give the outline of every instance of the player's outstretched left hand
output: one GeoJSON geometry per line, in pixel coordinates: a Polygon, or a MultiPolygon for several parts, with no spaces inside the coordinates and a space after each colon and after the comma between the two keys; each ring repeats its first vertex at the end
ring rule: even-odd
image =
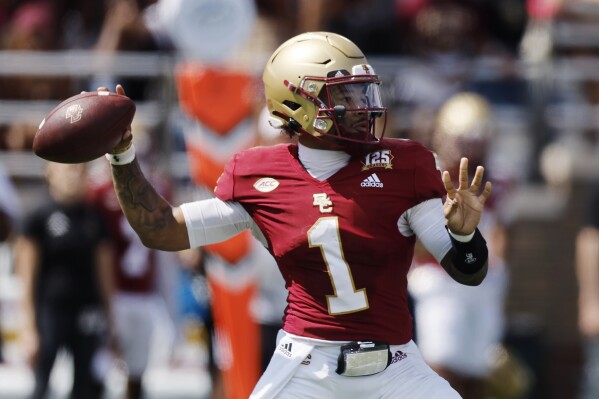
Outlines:
{"type": "Polygon", "coordinates": [[[490,194],[492,186],[490,182],[486,182],[481,194],[479,194],[484,174],[484,168],[479,165],[476,169],[474,177],[470,186],[468,186],[469,177],[468,174],[468,158],[462,158],[460,162],[459,173],[459,188],[455,188],[448,170],[443,172],[442,178],[447,194],[446,200],[443,207],[445,219],[448,227],[454,234],[467,235],[474,232],[480,220],[483,211],[484,205],[490,194]]]}

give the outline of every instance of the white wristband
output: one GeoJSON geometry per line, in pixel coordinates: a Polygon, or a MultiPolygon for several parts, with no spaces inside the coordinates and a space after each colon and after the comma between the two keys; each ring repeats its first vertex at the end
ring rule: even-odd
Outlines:
{"type": "Polygon", "coordinates": [[[466,243],[471,241],[475,233],[476,232],[473,232],[467,235],[461,235],[454,233],[449,229],[447,229],[450,235],[456,240],[460,242],[466,243]]]}
{"type": "Polygon", "coordinates": [[[105,155],[112,165],[123,165],[130,164],[135,158],[135,148],[133,143],[128,149],[121,153],[117,154],[110,154],[108,153],[105,155]]]}

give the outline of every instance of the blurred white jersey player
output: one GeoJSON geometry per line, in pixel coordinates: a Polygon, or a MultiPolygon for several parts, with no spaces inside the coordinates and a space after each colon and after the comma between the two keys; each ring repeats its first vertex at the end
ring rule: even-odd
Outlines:
{"type": "MultiPolygon", "coordinates": [[[[163,359],[167,357],[174,331],[169,312],[169,286],[172,276],[167,276],[165,271],[173,272],[177,269],[171,264],[178,261],[174,254],[150,249],[143,245],[121,211],[111,181],[100,179],[91,186],[89,191],[91,199],[104,215],[116,243],[116,258],[113,272],[115,289],[113,300],[113,312],[117,349],[126,366],[127,388],[126,399],[139,399],[143,397],[143,378],[144,374],[153,361],[159,358],[163,359]],[[161,263],[169,267],[160,267],[161,263]]],[[[154,178],[156,186],[165,196],[170,197],[168,185],[164,180],[154,178]]]]}
{"type": "MultiPolygon", "coordinates": [[[[413,266],[409,276],[409,291],[414,301],[414,312],[417,343],[425,360],[466,399],[478,399],[483,397],[484,380],[492,370],[494,351],[503,338],[504,328],[504,303],[508,279],[503,257],[504,232],[498,221],[496,212],[497,197],[505,193],[505,182],[493,179],[494,171],[487,169],[486,174],[493,182],[494,188],[478,228],[486,239],[489,250],[489,267],[487,277],[479,286],[472,287],[459,284],[449,277],[431,255],[426,252],[420,244],[416,247],[413,266]]],[[[438,112],[432,146],[437,155],[441,170],[449,170],[452,176],[457,176],[456,171],[459,165],[459,156],[469,157],[473,165],[486,165],[487,149],[492,138],[493,129],[489,103],[479,95],[464,92],[455,95],[446,101],[438,112]]]]}

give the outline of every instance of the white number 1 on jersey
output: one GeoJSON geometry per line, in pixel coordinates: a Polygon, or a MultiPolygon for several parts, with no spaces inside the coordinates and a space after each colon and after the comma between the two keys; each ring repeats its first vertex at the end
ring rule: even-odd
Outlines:
{"type": "Polygon", "coordinates": [[[317,220],[315,224],[308,230],[307,234],[310,247],[320,247],[321,252],[329,273],[334,292],[334,295],[327,296],[329,313],[333,315],[349,313],[360,311],[368,308],[368,302],[365,289],[356,290],[350,268],[348,264],[344,258],[342,245],[340,240],[338,218],[336,217],[324,217],[317,220]]]}

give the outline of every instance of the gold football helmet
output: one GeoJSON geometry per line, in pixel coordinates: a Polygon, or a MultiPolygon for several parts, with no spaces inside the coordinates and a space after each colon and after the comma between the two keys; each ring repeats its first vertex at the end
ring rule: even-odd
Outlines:
{"type": "Polygon", "coordinates": [[[285,128],[299,134],[309,134],[317,138],[326,135],[337,139],[339,144],[360,143],[377,143],[384,133],[387,111],[382,104],[379,89],[380,80],[362,52],[355,44],[346,38],[337,34],[325,32],[310,32],[293,37],[281,45],[273,54],[268,61],[263,74],[263,79],[267,106],[271,114],[270,123],[275,127],[285,128]],[[382,129],[376,129],[375,121],[382,117],[383,123],[382,129]]]}
{"type": "Polygon", "coordinates": [[[443,167],[451,170],[459,167],[461,157],[468,157],[472,165],[485,165],[489,149],[494,133],[493,115],[491,105],[485,97],[472,92],[461,92],[455,94],[446,101],[439,110],[437,117],[433,142],[433,146],[438,155],[443,167]]]}

